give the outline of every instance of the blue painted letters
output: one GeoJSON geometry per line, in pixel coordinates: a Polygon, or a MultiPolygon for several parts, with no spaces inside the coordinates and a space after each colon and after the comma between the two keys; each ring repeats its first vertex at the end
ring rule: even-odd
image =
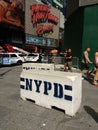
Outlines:
{"type": "Polygon", "coordinates": [[[72,86],[68,85],[64,85],[57,83],[52,83],[47,81],[37,80],[30,79],[21,77],[20,80],[21,83],[24,83],[20,85],[20,88],[23,89],[30,91],[32,91],[33,88],[33,92],[35,89],[35,92],[39,93],[43,93],[45,95],[49,95],[49,92],[52,91],[53,96],[56,98],[60,98],[61,99],[62,98],[66,100],[72,101],[72,96],[68,95],[64,93],[64,90],[71,91],[72,91],[72,86]]]}

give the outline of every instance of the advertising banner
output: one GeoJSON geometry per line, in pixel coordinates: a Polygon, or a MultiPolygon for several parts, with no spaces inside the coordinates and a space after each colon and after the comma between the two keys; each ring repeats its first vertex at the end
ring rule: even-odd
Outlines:
{"type": "Polygon", "coordinates": [[[26,8],[25,12],[26,10],[25,21],[25,33],[28,34],[35,36],[46,38],[58,39],[59,37],[59,22],[60,12],[59,10],[54,8],[54,7],[49,6],[42,3],[39,3],[34,0],[32,1],[33,0],[29,0],[27,1],[26,2],[26,8]]]}
{"type": "Polygon", "coordinates": [[[13,26],[19,27],[23,29],[24,29],[24,0],[0,0],[0,22],[10,25],[15,25],[13,26]]]}

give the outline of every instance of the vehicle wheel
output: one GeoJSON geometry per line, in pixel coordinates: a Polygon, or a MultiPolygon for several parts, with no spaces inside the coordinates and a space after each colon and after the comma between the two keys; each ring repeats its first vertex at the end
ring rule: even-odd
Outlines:
{"type": "Polygon", "coordinates": [[[20,59],[17,63],[17,65],[22,65],[22,61],[20,59]]]}

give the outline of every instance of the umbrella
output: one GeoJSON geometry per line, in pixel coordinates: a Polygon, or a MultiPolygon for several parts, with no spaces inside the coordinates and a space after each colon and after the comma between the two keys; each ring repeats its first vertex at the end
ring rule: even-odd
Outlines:
{"type": "Polygon", "coordinates": [[[53,54],[55,54],[59,51],[55,49],[51,50],[52,55],[53,54]]]}

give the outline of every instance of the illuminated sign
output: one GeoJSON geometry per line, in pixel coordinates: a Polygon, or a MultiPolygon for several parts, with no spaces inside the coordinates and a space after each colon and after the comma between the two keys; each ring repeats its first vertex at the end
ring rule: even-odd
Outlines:
{"type": "Polygon", "coordinates": [[[25,11],[25,34],[31,35],[37,37],[35,36],[40,37],[52,39],[57,39],[57,40],[59,39],[59,35],[60,19],[59,21],[60,17],[60,10],[57,9],[52,6],[46,5],[42,3],[37,2],[37,0],[26,0],[25,3],[26,6],[25,11]]]}
{"type": "Polygon", "coordinates": [[[34,28],[35,26],[37,29],[36,33],[38,34],[36,35],[43,36],[41,35],[46,35],[50,33],[53,33],[54,28],[54,24],[56,26],[57,25],[59,20],[58,17],[57,17],[49,11],[52,9],[48,6],[41,4],[35,4],[30,7],[31,13],[31,20],[34,28]],[[48,23],[49,24],[44,24],[44,23],[48,23]]]}
{"type": "Polygon", "coordinates": [[[35,24],[40,22],[44,22],[49,21],[55,24],[59,23],[58,22],[58,18],[52,14],[50,13],[50,9],[52,9],[48,6],[40,4],[36,5],[32,5],[31,8],[31,9],[32,23],[35,24]]]}

